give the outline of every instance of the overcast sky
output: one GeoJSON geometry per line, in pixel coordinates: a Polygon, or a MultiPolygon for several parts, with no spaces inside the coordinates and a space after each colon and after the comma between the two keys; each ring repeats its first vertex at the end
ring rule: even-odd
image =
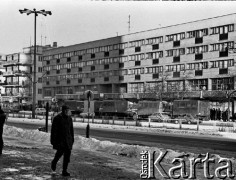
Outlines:
{"type": "Polygon", "coordinates": [[[128,34],[128,17],[131,16],[131,32],[136,32],[181,23],[228,14],[236,13],[236,2],[232,1],[175,1],[170,2],[156,1],[143,2],[137,1],[108,1],[52,0],[0,0],[0,53],[7,54],[21,52],[23,48],[34,44],[34,18],[33,14],[29,15],[19,13],[19,9],[34,9],[39,10],[43,9],[52,11],[52,16],[47,16],[39,15],[37,18],[37,44],[41,45],[50,44],[57,42],[59,46],[66,46],[115,36],[120,35],[128,34]]]}

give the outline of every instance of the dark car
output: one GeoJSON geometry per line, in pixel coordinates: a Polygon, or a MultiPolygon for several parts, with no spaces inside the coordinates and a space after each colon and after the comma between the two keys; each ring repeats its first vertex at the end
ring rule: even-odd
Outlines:
{"type": "Polygon", "coordinates": [[[177,119],[181,119],[183,124],[197,124],[198,120],[200,124],[201,122],[202,124],[202,120],[197,119],[192,116],[192,114],[182,114],[183,115],[179,115],[177,118],[177,119]]]}

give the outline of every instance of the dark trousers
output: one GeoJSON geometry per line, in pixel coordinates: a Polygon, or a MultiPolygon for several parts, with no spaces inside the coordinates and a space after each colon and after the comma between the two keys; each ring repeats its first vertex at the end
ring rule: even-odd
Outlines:
{"type": "Polygon", "coordinates": [[[63,171],[67,171],[67,168],[70,161],[71,150],[69,149],[60,149],[59,151],[58,149],[53,160],[54,163],[57,163],[62,156],[63,155],[64,155],[63,158],[63,171]]]}

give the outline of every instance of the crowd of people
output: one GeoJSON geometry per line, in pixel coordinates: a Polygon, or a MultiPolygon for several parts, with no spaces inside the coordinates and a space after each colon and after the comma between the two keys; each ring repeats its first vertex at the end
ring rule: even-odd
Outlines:
{"type": "Polygon", "coordinates": [[[228,121],[228,109],[224,110],[222,110],[219,108],[211,108],[210,111],[210,119],[213,120],[219,120],[228,121]]]}

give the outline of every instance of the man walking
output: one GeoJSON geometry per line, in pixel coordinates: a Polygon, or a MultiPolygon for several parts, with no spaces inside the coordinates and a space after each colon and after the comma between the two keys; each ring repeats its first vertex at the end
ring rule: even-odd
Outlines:
{"type": "Polygon", "coordinates": [[[62,107],[62,112],[55,116],[52,123],[51,134],[51,144],[53,145],[53,149],[57,150],[54,158],[52,162],[51,163],[51,169],[55,172],[57,163],[62,156],[63,155],[64,155],[63,160],[63,167],[62,176],[70,176],[70,173],[67,172],[67,168],[70,161],[70,157],[72,148],[74,141],[74,134],[72,118],[69,115],[69,107],[64,105],[62,107]]]}
{"type": "Polygon", "coordinates": [[[3,134],[3,128],[6,118],[6,116],[4,112],[1,108],[1,105],[0,108],[0,155],[2,155],[2,151],[4,143],[3,142],[3,136],[2,138],[3,134]]]}

